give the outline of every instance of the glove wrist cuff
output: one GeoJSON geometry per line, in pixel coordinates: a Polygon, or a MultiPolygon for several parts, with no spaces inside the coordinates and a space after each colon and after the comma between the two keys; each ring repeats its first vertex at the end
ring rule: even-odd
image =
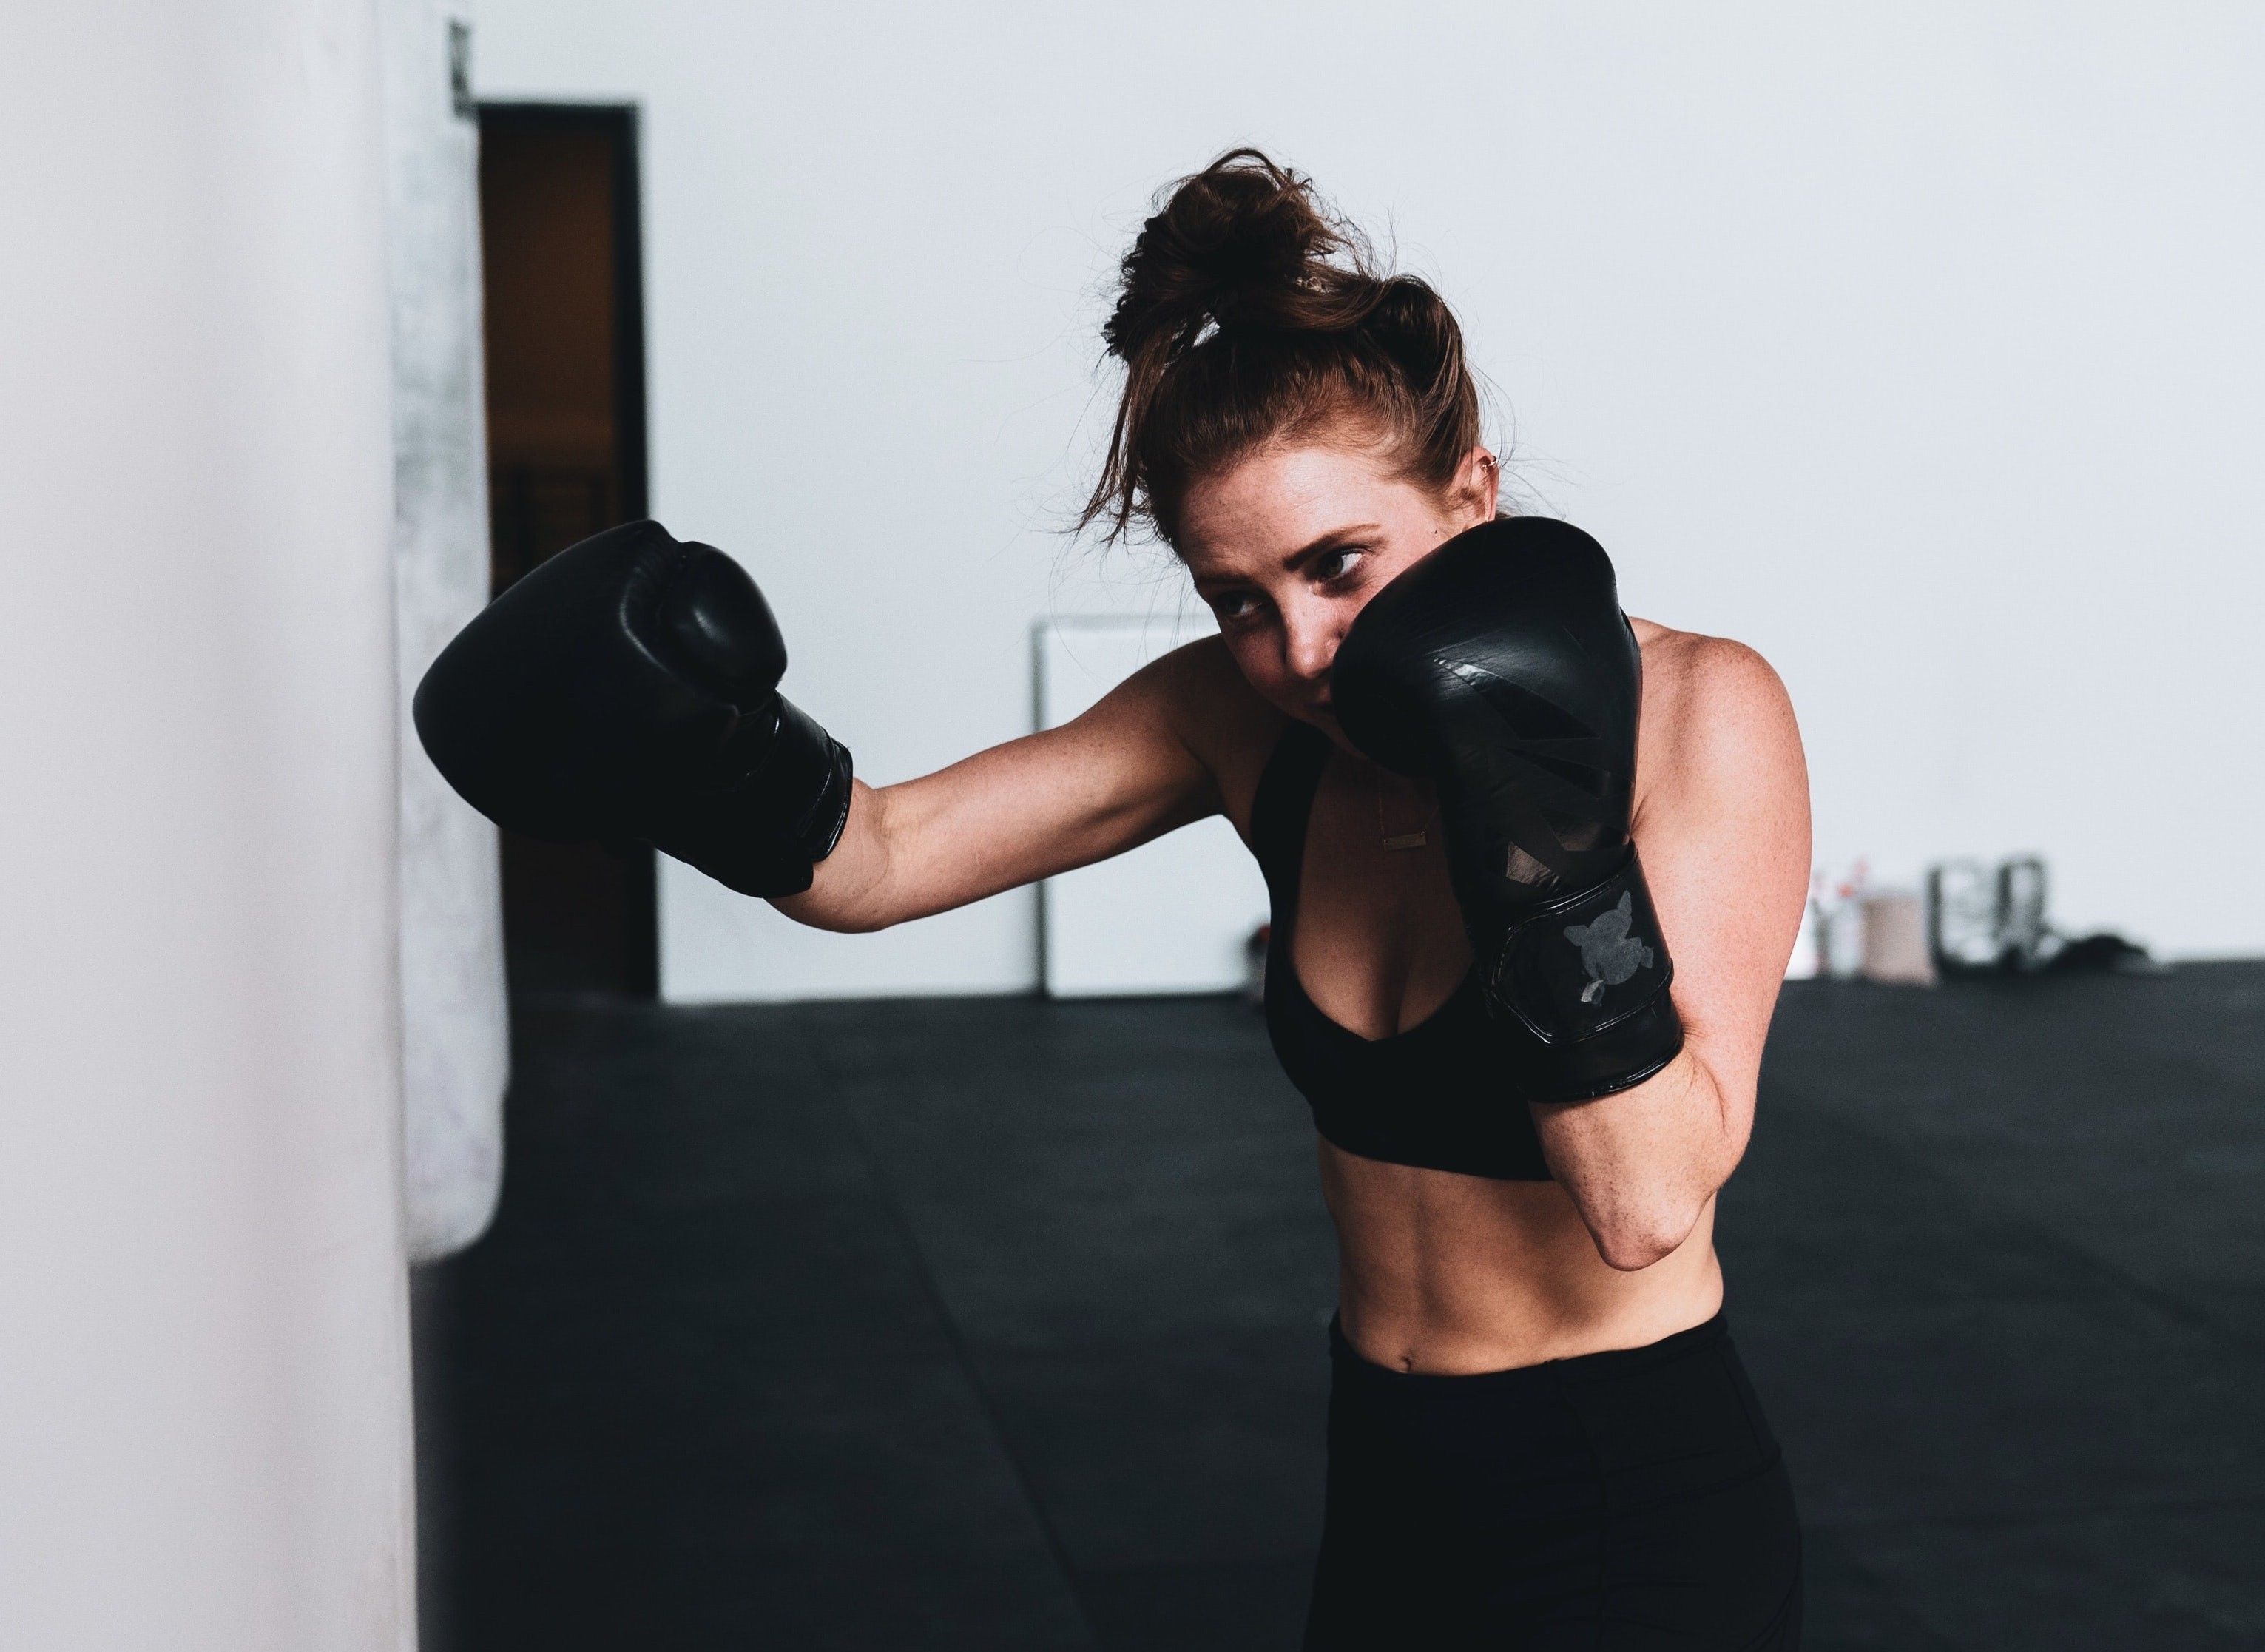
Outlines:
{"type": "Polygon", "coordinates": [[[1538,1100],[1577,1100],[1630,1087],[1664,1067],[1681,1048],[1683,1030],[1667,991],[1674,972],[1633,845],[1620,869],[1599,884],[1518,914],[1508,926],[1485,978],[1486,1000],[1492,1013],[1518,1020],[1546,1046],[1563,1093],[1534,1096],[1538,1100]]]}
{"type": "Polygon", "coordinates": [[[730,777],[723,790],[674,811],[673,823],[653,833],[655,846],[743,894],[770,898],[800,893],[812,886],[815,864],[833,853],[845,827],[852,796],[853,763],[849,752],[811,717],[780,695],[770,705],[742,718],[725,746],[720,766],[730,777]]]}

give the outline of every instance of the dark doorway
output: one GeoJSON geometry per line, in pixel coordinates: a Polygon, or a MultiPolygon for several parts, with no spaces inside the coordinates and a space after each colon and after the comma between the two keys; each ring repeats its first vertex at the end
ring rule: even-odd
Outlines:
{"type": "MultiPolygon", "coordinates": [[[[624,107],[505,104],[482,106],[480,178],[493,590],[500,592],[552,553],[611,525],[647,513],[642,293],[635,110],[624,107]]],[[[657,975],[654,866],[649,849],[623,857],[590,846],[558,846],[506,833],[503,850],[504,925],[513,990],[654,993],[657,975]]]]}

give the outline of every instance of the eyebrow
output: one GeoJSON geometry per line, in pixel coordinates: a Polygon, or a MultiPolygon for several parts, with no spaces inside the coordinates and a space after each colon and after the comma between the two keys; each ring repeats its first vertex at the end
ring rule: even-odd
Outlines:
{"type": "MultiPolygon", "coordinates": [[[[1347,541],[1381,531],[1381,525],[1375,522],[1364,522],[1337,527],[1325,532],[1283,558],[1281,565],[1285,571],[1295,572],[1317,557],[1340,547],[1347,541]]],[[[1236,583],[1238,576],[1230,574],[1197,576],[1194,582],[1199,590],[1206,586],[1236,583]]]]}

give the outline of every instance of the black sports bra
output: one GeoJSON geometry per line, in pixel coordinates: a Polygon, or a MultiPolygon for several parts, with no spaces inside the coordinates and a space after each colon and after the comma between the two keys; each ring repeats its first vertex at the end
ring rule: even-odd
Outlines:
{"type": "Polygon", "coordinates": [[[1308,997],[1295,971],[1293,942],[1308,817],[1331,743],[1311,724],[1292,724],[1268,760],[1253,801],[1249,840],[1271,891],[1271,921],[1265,971],[1265,1009],[1271,1042],[1285,1073],[1309,1102],[1320,1135],[1345,1152],[1387,1162],[1508,1180],[1551,1180],[1518,1081],[1533,1035],[1487,1015],[1475,972],[1468,972],[1441,1007],[1413,1029],[1376,1040],[1366,1039],[1325,1016],[1308,997]]]}

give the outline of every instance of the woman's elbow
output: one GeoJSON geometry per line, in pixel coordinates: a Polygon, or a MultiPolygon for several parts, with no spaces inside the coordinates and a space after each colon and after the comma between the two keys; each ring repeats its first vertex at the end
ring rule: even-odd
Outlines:
{"type": "Polygon", "coordinates": [[[902,920],[899,914],[889,912],[877,904],[830,901],[806,892],[803,895],[773,898],[771,903],[780,913],[805,927],[832,933],[849,935],[872,934],[891,928],[902,920]]]}
{"type": "Polygon", "coordinates": [[[1675,1254],[1693,1235],[1705,1207],[1705,1201],[1663,1197],[1640,1207],[1614,1212],[1588,1222],[1598,1253],[1609,1267],[1622,1272],[1641,1272],[1675,1254]]]}

